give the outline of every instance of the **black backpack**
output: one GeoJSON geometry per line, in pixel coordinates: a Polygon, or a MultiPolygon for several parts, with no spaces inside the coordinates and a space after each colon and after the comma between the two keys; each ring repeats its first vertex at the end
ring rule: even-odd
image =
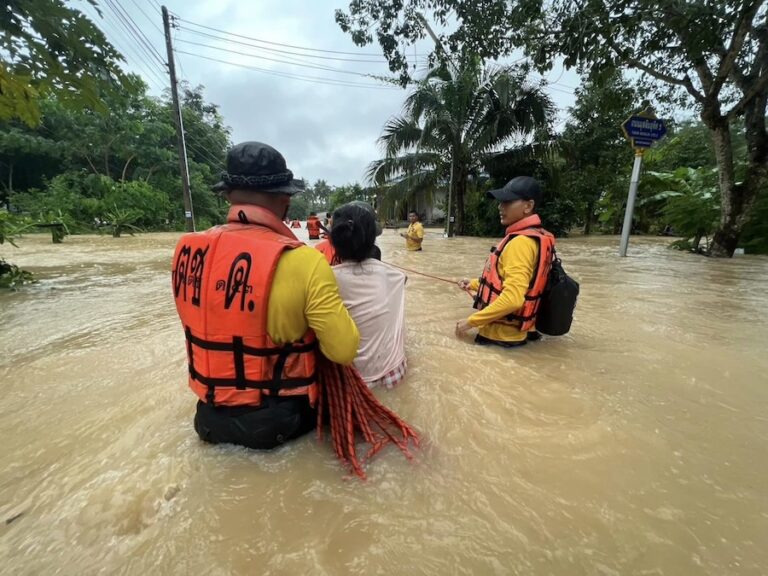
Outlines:
{"type": "Polygon", "coordinates": [[[579,290],[579,284],[566,274],[553,248],[553,259],[546,286],[541,298],[540,304],[536,316],[536,330],[544,334],[552,336],[558,336],[566,334],[570,330],[579,290]]]}

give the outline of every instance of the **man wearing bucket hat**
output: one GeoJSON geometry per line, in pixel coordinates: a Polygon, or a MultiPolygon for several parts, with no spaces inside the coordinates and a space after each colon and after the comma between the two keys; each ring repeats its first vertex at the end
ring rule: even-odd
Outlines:
{"type": "Polygon", "coordinates": [[[505,236],[491,252],[480,278],[471,280],[464,279],[457,282],[461,288],[475,293],[474,308],[479,310],[466,319],[457,322],[455,329],[457,335],[463,334],[473,327],[480,329],[474,341],[479,344],[494,344],[505,347],[523,346],[529,340],[539,339],[539,334],[535,330],[536,314],[541,296],[546,286],[551,265],[555,242],[553,235],[544,229],[536,211],[541,206],[542,194],[538,183],[533,177],[519,176],[509,181],[504,187],[488,192],[487,197],[499,201],[500,223],[506,227],[505,236]]]}
{"type": "Polygon", "coordinates": [[[272,147],[256,141],[235,145],[227,154],[225,171],[217,187],[231,204],[226,223],[203,232],[186,234],[178,241],[173,262],[173,288],[176,305],[185,333],[190,387],[198,397],[194,427],[201,439],[211,443],[232,443],[258,449],[268,449],[309,432],[316,424],[316,355],[318,351],[334,363],[351,365],[359,344],[359,332],[342,302],[332,269],[319,252],[301,243],[283,223],[293,195],[303,190],[303,182],[295,180],[282,155],[272,147]]]}

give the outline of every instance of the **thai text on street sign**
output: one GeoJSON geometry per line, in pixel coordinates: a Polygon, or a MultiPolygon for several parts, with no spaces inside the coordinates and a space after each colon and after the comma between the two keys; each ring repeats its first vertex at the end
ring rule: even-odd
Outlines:
{"type": "Polygon", "coordinates": [[[622,129],[627,139],[630,140],[634,148],[649,148],[654,143],[666,134],[666,127],[664,121],[655,117],[652,112],[647,109],[642,112],[627,119],[622,125],[622,129]]]}

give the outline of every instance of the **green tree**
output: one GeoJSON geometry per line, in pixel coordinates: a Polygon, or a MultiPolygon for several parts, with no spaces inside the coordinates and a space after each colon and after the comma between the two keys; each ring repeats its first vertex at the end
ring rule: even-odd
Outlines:
{"type": "Polygon", "coordinates": [[[718,168],[721,209],[720,225],[714,235],[711,253],[716,256],[732,256],[756,198],[768,179],[768,135],[765,119],[768,102],[768,5],[764,0],[680,1],[652,0],[553,0],[545,3],[538,0],[521,0],[511,3],[504,0],[355,0],[349,4],[349,12],[337,11],[336,20],[360,46],[378,39],[392,70],[401,72],[401,79],[408,79],[408,67],[403,52],[426,31],[418,10],[427,9],[438,24],[458,23],[445,38],[451,51],[465,50],[490,59],[522,48],[540,70],[549,70],[560,56],[567,67],[575,67],[597,79],[608,70],[633,68],[643,74],[642,81],[670,102],[693,102],[712,139],[718,168]],[[743,179],[737,179],[730,125],[743,117],[748,158],[743,179]]]}
{"type": "Polygon", "coordinates": [[[465,197],[469,178],[480,174],[484,162],[502,150],[503,146],[514,142],[521,144],[537,130],[548,130],[554,106],[540,87],[527,84],[525,71],[510,67],[483,68],[475,58],[466,58],[457,66],[443,65],[433,69],[415,87],[405,101],[402,116],[391,118],[378,141],[386,157],[371,163],[366,176],[370,183],[379,185],[390,183],[392,191],[403,195],[436,188],[439,184],[449,182],[453,185],[449,192],[455,204],[456,234],[464,233],[465,197]]]}
{"type": "Polygon", "coordinates": [[[328,185],[326,181],[322,179],[318,179],[312,186],[308,186],[303,194],[307,198],[309,209],[317,212],[326,211],[335,207],[335,206],[331,201],[331,195],[333,191],[332,187],[328,185]]]}
{"type": "Polygon", "coordinates": [[[40,183],[39,176],[44,173],[43,167],[51,161],[59,158],[61,154],[61,149],[57,142],[10,122],[4,129],[0,130],[0,206],[7,206],[10,195],[14,192],[15,184],[19,184],[23,187],[40,183]]]}
{"type": "Polygon", "coordinates": [[[599,82],[587,81],[576,90],[576,103],[570,110],[570,116],[560,140],[560,150],[565,161],[563,167],[563,179],[564,189],[578,211],[584,227],[584,234],[589,234],[597,216],[598,201],[618,188],[622,189],[623,179],[616,176],[627,171],[631,165],[632,150],[621,131],[620,126],[632,112],[637,100],[636,94],[628,82],[618,73],[607,76],[599,82]]]}
{"type": "Polygon", "coordinates": [[[301,220],[306,220],[310,211],[310,199],[302,193],[292,196],[291,202],[287,216],[292,220],[296,219],[301,220]]]}
{"type": "Polygon", "coordinates": [[[7,0],[0,14],[0,51],[3,55],[0,65],[0,121],[18,118],[31,126],[36,125],[40,118],[40,99],[54,92],[68,106],[82,109],[86,108],[106,112],[107,107],[103,99],[104,95],[133,89],[132,83],[119,67],[121,56],[107,41],[101,31],[78,10],[70,7],[60,0],[7,0]]]}
{"type": "Polygon", "coordinates": [[[678,125],[672,124],[667,127],[668,133],[660,143],[647,151],[644,158],[644,165],[646,169],[658,172],[672,172],[681,167],[699,168],[704,167],[712,168],[716,167],[716,160],[712,143],[706,127],[702,122],[694,120],[687,120],[678,125]]]}
{"type": "MultiPolygon", "coordinates": [[[[0,175],[6,189],[12,186],[14,206],[40,219],[42,214],[62,212],[75,231],[90,228],[95,218],[101,218],[114,204],[124,209],[120,199],[106,197],[114,187],[129,196],[140,190],[147,202],[138,221],[141,226],[149,229],[176,225],[184,220],[174,127],[168,100],[149,97],[143,84],[139,92],[105,97],[111,111],[108,116],[68,109],[54,96],[40,102],[43,115],[39,125],[32,128],[14,122],[0,123],[0,175]]],[[[205,103],[201,87],[184,88],[185,104],[183,110],[189,144],[189,172],[196,218],[201,227],[222,221],[223,204],[211,191],[211,185],[219,179],[225,150],[229,142],[229,135],[214,105],[205,103]]],[[[6,190],[0,193],[0,199],[5,199],[10,193],[6,190]]]]}
{"type": "Polygon", "coordinates": [[[364,188],[357,183],[334,187],[329,200],[330,206],[334,209],[344,204],[354,201],[363,201],[373,204],[375,195],[372,189],[364,188]]]}
{"type": "Polygon", "coordinates": [[[768,254],[768,190],[764,189],[758,197],[750,219],[745,226],[743,237],[743,245],[747,253],[754,254],[768,254]]]}

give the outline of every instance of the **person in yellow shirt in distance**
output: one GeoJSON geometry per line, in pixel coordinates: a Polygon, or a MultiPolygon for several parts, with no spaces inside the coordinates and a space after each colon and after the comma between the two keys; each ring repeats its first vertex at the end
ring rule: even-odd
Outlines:
{"type": "Polygon", "coordinates": [[[423,226],[419,220],[419,216],[414,210],[409,213],[409,226],[406,232],[400,234],[406,241],[406,247],[408,251],[421,251],[424,235],[424,231],[423,226]]]}

